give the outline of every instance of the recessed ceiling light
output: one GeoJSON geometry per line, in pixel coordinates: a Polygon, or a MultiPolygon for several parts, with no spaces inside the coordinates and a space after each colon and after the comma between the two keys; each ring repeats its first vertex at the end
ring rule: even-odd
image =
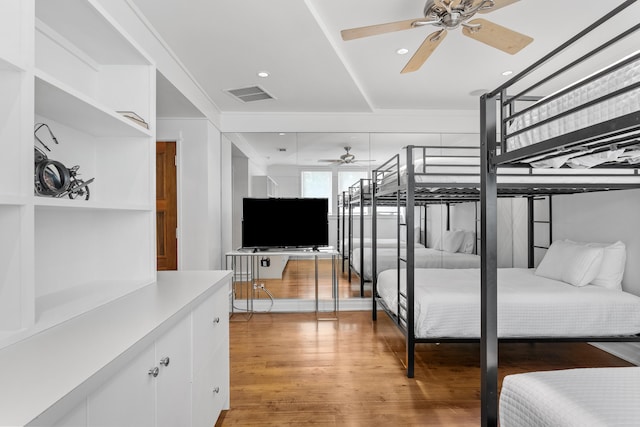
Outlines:
{"type": "Polygon", "coordinates": [[[502,73],[503,76],[508,76],[514,73],[512,72],[514,71],[508,70],[503,72],[502,73]]]}
{"type": "Polygon", "coordinates": [[[282,132],[280,132],[279,135],[282,136],[286,135],[286,133],[282,132]]]}
{"type": "Polygon", "coordinates": [[[262,78],[265,78],[269,76],[269,73],[266,71],[261,71],[257,73],[258,76],[262,78]]]}
{"type": "Polygon", "coordinates": [[[396,53],[400,55],[404,55],[408,53],[409,52],[408,49],[404,48],[400,48],[396,50],[396,53]]]}

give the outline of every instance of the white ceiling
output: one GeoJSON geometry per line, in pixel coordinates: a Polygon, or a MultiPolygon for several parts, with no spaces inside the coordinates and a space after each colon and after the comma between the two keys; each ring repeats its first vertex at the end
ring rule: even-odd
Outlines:
{"type": "MultiPolygon", "coordinates": [[[[523,0],[481,16],[486,19],[532,37],[535,41],[513,57],[462,35],[460,29],[452,31],[419,71],[400,75],[401,69],[428,34],[436,30],[432,27],[423,27],[344,42],[339,30],[421,17],[425,2],[419,0],[132,0],[222,113],[305,113],[376,112],[382,110],[458,109],[478,110],[479,98],[469,94],[473,91],[494,89],[509,78],[500,74],[506,70],[519,72],[609,11],[622,1],[582,0],[523,0]],[[258,85],[275,99],[244,103],[230,96],[225,90],[258,85]],[[406,56],[396,55],[395,50],[404,47],[410,51],[406,56]],[[258,71],[269,71],[269,78],[257,77],[258,71]]],[[[178,101],[170,83],[159,79],[158,116],[177,116],[190,113],[189,102],[178,101]]],[[[640,9],[634,5],[620,20],[637,23],[640,9]]],[[[598,62],[598,67],[614,58],[605,57],[598,62]]],[[[575,49],[568,55],[580,55],[583,49],[575,49]]],[[[344,143],[333,138],[337,148],[344,143]]],[[[638,44],[633,44],[625,50],[637,49],[638,44]]]]}

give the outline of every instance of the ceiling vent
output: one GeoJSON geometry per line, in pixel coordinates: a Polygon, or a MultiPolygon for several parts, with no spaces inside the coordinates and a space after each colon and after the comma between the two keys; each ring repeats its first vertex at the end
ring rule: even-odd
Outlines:
{"type": "Polygon", "coordinates": [[[273,97],[261,88],[257,86],[243,88],[226,90],[227,92],[236,98],[243,102],[250,102],[268,99],[273,99],[273,97]]]}

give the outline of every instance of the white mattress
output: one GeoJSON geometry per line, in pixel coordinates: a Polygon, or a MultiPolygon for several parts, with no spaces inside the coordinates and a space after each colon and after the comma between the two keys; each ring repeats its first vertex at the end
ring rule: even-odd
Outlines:
{"type": "Polygon", "coordinates": [[[586,368],[508,375],[504,379],[501,391],[499,408],[501,427],[527,427],[550,426],[583,427],[639,426],[640,420],[640,367],[617,367],[615,368],[586,368]]]}
{"type": "MultiPolygon", "coordinates": [[[[546,184],[556,184],[560,182],[570,184],[582,185],[596,182],[612,184],[638,183],[640,177],[634,174],[632,169],[540,169],[520,168],[508,168],[504,169],[498,169],[497,182],[499,186],[510,186],[508,184],[542,186],[546,184]]],[[[414,175],[414,183],[428,185],[432,190],[437,191],[443,188],[457,188],[456,184],[461,188],[478,188],[480,184],[479,167],[469,168],[465,170],[466,175],[460,175],[457,170],[452,169],[441,175],[427,173],[414,175]]],[[[394,188],[398,180],[389,178],[381,184],[380,191],[385,190],[387,186],[394,188]]],[[[400,183],[406,186],[409,176],[405,173],[400,176],[400,183]]]]}
{"type": "MultiPolygon", "coordinates": [[[[533,269],[498,269],[498,337],[570,337],[626,335],[640,333],[640,297],[625,292],[611,290],[591,285],[576,287],[566,283],[533,275],[533,269]]],[[[480,269],[415,269],[415,336],[421,338],[453,337],[458,338],[480,338],[480,269]]],[[[378,275],[378,291],[388,308],[395,311],[396,303],[396,270],[385,270],[378,275]]],[[[404,270],[401,275],[401,289],[406,289],[404,270]]]]}
{"type": "MultiPolygon", "coordinates": [[[[605,101],[534,128],[508,139],[507,144],[507,150],[514,150],[595,124],[640,110],[640,89],[635,89],[605,101]]],[[[558,98],[532,109],[512,121],[509,126],[508,131],[510,133],[557,115],[559,113],[573,108],[634,83],[640,80],[640,58],[623,67],[586,84],[581,85],[558,98]]]]}
{"type": "MultiPolygon", "coordinates": [[[[415,268],[443,268],[447,269],[466,268],[480,268],[480,256],[475,254],[455,253],[438,250],[431,248],[420,247],[415,249],[415,268]]],[[[377,272],[379,273],[385,270],[397,268],[397,248],[384,247],[377,250],[377,272]]],[[[371,248],[364,248],[364,276],[365,280],[372,280],[372,265],[371,248]]],[[[359,275],[360,259],[360,250],[353,250],[352,259],[352,266],[359,275]]],[[[406,254],[406,250],[401,249],[402,256],[406,254]]]]}
{"type": "MultiPolygon", "coordinates": [[[[376,244],[378,248],[384,248],[397,247],[398,243],[398,239],[394,238],[377,238],[376,244]]],[[[365,248],[370,248],[372,244],[372,239],[366,237],[362,239],[365,248]]],[[[352,241],[352,248],[360,248],[361,239],[356,237],[352,241]]],[[[414,242],[414,247],[424,247],[423,243],[414,242]]],[[[402,247],[406,247],[406,242],[401,240],[400,245],[402,247]]]]}

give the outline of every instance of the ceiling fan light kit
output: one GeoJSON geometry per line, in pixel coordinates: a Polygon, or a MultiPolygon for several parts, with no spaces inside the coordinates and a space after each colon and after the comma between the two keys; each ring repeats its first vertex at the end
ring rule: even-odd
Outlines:
{"type": "Polygon", "coordinates": [[[530,37],[483,19],[470,20],[478,13],[487,13],[514,3],[519,0],[427,0],[424,9],[424,18],[413,19],[355,28],[341,31],[342,38],[346,41],[376,35],[432,25],[440,29],[428,35],[401,72],[404,73],[417,71],[426,61],[444,39],[448,31],[462,27],[462,34],[487,45],[512,55],[520,51],[534,40],[530,37]]]}

